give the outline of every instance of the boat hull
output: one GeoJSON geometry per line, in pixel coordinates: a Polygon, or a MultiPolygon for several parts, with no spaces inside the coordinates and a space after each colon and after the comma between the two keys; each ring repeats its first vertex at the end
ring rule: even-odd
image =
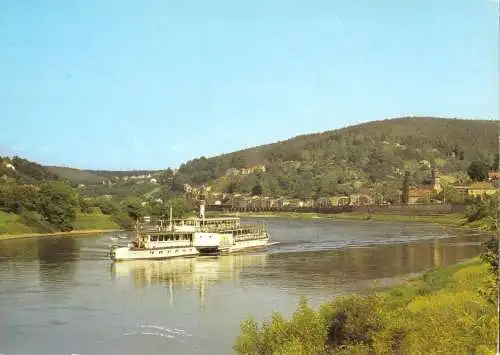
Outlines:
{"type": "Polygon", "coordinates": [[[167,259],[179,257],[186,257],[200,255],[197,249],[190,246],[188,247],[162,248],[156,249],[135,249],[127,247],[119,247],[111,250],[110,256],[113,261],[138,260],[145,260],[143,259],[156,260],[167,259]]]}
{"type": "Polygon", "coordinates": [[[231,253],[243,251],[249,249],[254,249],[267,247],[270,243],[269,244],[269,239],[265,239],[264,238],[260,239],[255,239],[251,240],[237,241],[232,245],[222,249],[219,250],[222,252],[227,253],[231,253]]]}

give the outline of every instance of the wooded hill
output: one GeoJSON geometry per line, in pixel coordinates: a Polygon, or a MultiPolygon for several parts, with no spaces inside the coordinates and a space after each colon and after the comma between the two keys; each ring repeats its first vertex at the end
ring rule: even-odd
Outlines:
{"type": "Polygon", "coordinates": [[[48,168],[37,163],[15,156],[12,158],[0,156],[0,182],[10,182],[20,184],[36,184],[51,180],[58,180],[59,176],[48,168]]]}
{"type": "MultiPolygon", "coordinates": [[[[428,117],[407,117],[370,122],[331,131],[299,136],[287,140],[209,158],[203,157],[183,163],[175,176],[170,169],[159,171],[117,171],[83,170],[61,167],[47,167],[47,172],[72,182],[93,185],[116,176],[127,176],[152,173],[157,176],[163,190],[181,192],[185,183],[196,185],[206,184],[213,187],[212,191],[226,192],[255,193],[270,196],[282,196],[304,198],[354,193],[368,189],[386,196],[394,195],[401,188],[404,172],[410,171],[410,184],[415,186],[429,183],[431,164],[435,164],[441,175],[453,176],[457,183],[467,183],[466,169],[473,160],[480,160],[492,165],[498,152],[497,137],[499,129],[498,122],[490,120],[449,119],[428,117]],[[267,170],[250,172],[243,170],[263,164],[267,170]]],[[[129,181],[112,186],[96,186],[91,195],[112,194],[121,186],[129,191],[136,183],[129,181]]],[[[144,184],[141,189],[149,191],[155,187],[144,184]]]]}
{"type": "Polygon", "coordinates": [[[430,117],[406,117],[365,123],[327,132],[298,136],[288,140],[209,158],[202,157],[187,162],[180,167],[176,179],[197,185],[204,184],[212,185],[215,190],[230,192],[261,192],[266,195],[304,198],[356,192],[365,188],[371,188],[387,195],[393,190],[399,188],[405,171],[410,171],[412,186],[429,183],[430,165],[435,163],[441,174],[455,175],[458,180],[466,180],[466,170],[471,161],[480,160],[492,164],[498,151],[497,136],[499,127],[497,121],[434,118],[430,117]],[[266,172],[261,172],[228,176],[228,168],[249,168],[260,164],[266,165],[266,172]]]}

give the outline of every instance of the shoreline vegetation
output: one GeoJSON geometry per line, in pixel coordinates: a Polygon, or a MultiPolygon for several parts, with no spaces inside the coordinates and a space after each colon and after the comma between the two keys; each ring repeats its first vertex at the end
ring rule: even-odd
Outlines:
{"type": "Polygon", "coordinates": [[[495,354],[496,338],[499,324],[496,309],[498,256],[489,262],[483,253],[482,258],[477,257],[448,267],[433,269],[400,284],[339,297],[315,309],[310,307],[305,298],[301,298],[293,315],[287,320],[279,312],[274,312],[269,319],[259,322],[250,317],[241,323],[241,331],[232,348],[239,354],[376,354],[442,353],[456,354],[460,353],[495,354]]]}
{"type": "MultiPolygon", "coordinates": [[[[217,214],[224,216],[238,216],[244,218],[287,218],[307,220],[321,219],[326,220],[351,221],[388,222],[411,223],[421,223],[436,224],[445,227],[475,229],[479,231],[489,231],[494,230],[496,226],[491,215],[489,202],[483,203],[478,201],[467,214],[455,213],[436,215],[417,215],[374,213],[362,213],[354,212],[332,213],[282,212],[242,212],[217,214]],[[481,211],[482,205],[486,211],[481,211]]],[[[44,226],[39,216],[35,215],[28,219],[28,224],[22,215],[0,211],[0,240],[44,236],[55,236],[97,234],[111,232],[125,231],[131,228],[124,228],[128,224],[119,223],[114,215],[104,214],[100,211],[87,213],[76,213],[72,231],[59,231],[48,228],[40,230],[44,226]]]]}
{"type": "Polygon", "coordinates": [[[64,236],[87,235],[108,233],[126,231],[117,224],[114,222],[111,216],[100,213],[92,213],[88,214],[80,213],[77,214],[73,225],[73,230],[69,231],[61,231],[46,229],[44,232],[38,231],[41,225],[38,215],[31,219],[32,223],[28,224],[23,220],[22,216],[12,213],[7,213],[0,211],[0,240],[19,239],[50,236],[64,236]]]}
{"type": "MultiPolygon", "coordinates": [[[[317,219],[347,221],[395,222],[423,223],[436,224],[444,226],[472,228],[484,230],[488,228],[472,224],[468,224],[464,215],[460,214],[451,214],[430,216],[426,215],[402,215],[369,213],[362,213],[350,212],[334,214],[276,212],[268,213],[259,212],[261,213],[244,212],[242,213],[224,213],[223,216],[237,216],[247,218],[287,218],[307,220],[317,219]]],[[[24,228],[20,227],[17,231],[13,230],[6,233],[0,232],[0,240],[22,238],[28,238],[42,236],[56,236],[98,234],[113,232],[126,231],[111,221],[106,220],[106,215],[93,214],[89,215],[85,214],[81,214],[76,217],[75,229],[71,231],[41,232],[29,232],[24,228]]]]}
{"type": "Polygon", "coordinates": [[[38,233],[16,234],[0,234],[0,240],[19,239],[39,237],[62,236],[88,235],[101,234],[117,232],[122,232],[125,230],[119,229],[85,229],[83,230],[74,230],[66,232],[62,232],[38,233]]]}
{"type": "Polygon", "coordinates": [[[485,231],[491,230],[491,226],[483,221],[469,221],[466,215],[459,213],[454,213],[438,215],[410,215],[396,214],[374,213],[366,213],[348,212],[332,214],[312,213],[280,212],[240,212],[236,213],[225,213],[224,216],[238,216],[244,218],[286,218],[308,220],[318,219],[327,220],[350,221],[392,222],[409,223],[424,223],[441,225],[444,227],[463,228],[467,228],[485,231]]]}
{"type": "Polygon", "coordinates": [[[493,354],[495,350],[499,326],[497,307],[499,279],[498,196],[475,200],[464,215],[412,216],[350,213],[346,214],[328,215],[288,213],[258,214],[238,213],[242,217],[271,217],[286,216],[292,218],[318,218],[359,221],[368,220],[374,221],[429,222],[451,227],[462,227],[491,232],[492,236],[484,240],[481,256],[464,261],[448,267],[432,269],[415,278],[387,287],[374,287],[368,291],[342,296],[323,304],[317,309],[310,308],[305,298],[301,298],[293,315],[287,320],[278,312],[273,312],[269,318],[259,322],[250,316],[240,324],[240,333],[232,347],[237,353],[249,355],[280,354],[359,354],[460,353],[493,354]]]}

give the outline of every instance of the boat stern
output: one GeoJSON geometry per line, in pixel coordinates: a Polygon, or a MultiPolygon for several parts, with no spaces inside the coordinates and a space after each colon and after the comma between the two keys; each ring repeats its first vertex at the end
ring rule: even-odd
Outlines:
{"type": "Polygon", "coordinates": [[[112,247],[109,254],[110,258],[114,261],[118,261],[128,259],[131,257],[129,256],[130,248],[128,247],[112,247]]]}

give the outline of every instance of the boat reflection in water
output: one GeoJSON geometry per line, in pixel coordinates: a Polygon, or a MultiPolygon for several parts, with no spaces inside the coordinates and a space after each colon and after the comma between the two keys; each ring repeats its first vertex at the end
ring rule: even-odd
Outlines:
{"type": "Polygon", "coordinates": [[[178,258],[162,260],[138,260],[119,263],[112,263],[111,268],[112,275],[116,282],[132,282],[136,288],[144,288],[153,285],[163,285],[168,286],[171,306],[173,305],[173,292],[175,287],[190,288],[195,287],[199,289],[200,303],[202,308],[204,304],[204,300],[205,288],[214,283],[225,281],[238,281],[242,273],[247,269],[256,267],[259,268],[266,266],[268,259],[268,253],[254,254],[246,254],[233,254],[217,256],[202,256],[191,258],[178,258]]]}

